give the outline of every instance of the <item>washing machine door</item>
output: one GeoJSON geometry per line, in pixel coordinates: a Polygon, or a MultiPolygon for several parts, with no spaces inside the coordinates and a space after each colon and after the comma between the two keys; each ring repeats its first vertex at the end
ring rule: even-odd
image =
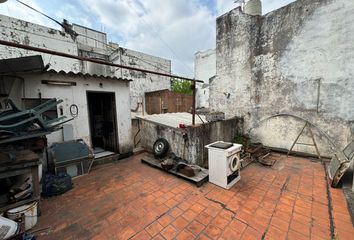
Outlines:
{"type": "Polygon", "coordinates": [[[234,154],[236,155],[231,156],[230,162],[230,166],[229,166],[232,172],[234,172],[238,170],[241,167],[241,163],[240,158],[238,154],[234,154]]]}

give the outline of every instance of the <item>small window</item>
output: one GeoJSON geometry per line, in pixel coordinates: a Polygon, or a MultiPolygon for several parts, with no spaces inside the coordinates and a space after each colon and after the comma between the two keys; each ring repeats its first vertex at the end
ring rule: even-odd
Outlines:
{"type": "MultiPolygon", "coordinates": [[[[42,104],[51,99],[39,98],[24,98],[22,99],[25,109],[27,110],[31,109],[41,104],[42,104]]],[[[58,117],[57,108],[55,105],[54,107],[48,110],[42,114],[43,118],[50,120],[50,119],[54,119],[58,117]]]]}

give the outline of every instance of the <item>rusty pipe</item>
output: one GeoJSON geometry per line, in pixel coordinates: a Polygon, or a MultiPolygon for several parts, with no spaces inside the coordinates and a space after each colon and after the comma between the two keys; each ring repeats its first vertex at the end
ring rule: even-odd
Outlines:
{"type": "Polygon", "coordinates": [[[193,96],[192,111],[192,125],[195,125],[195,121],[196,109],[196,84],[194,81],[192,84],[193,96]]]}
{"type": "Polygon", "coordinates": [[[58,56],[85,61],[91,62],[104,65],[122,68],[130,70],[143,72],[161,76],[169,77],[173,78],[182,79],[189,81],[195,82],[199,82],[203,83],[203,81],[201,80],[193,79],[180,76],[148,70],[118,64],[102,61],[104,60],[93,59],[85,57],[78,56],[61,52],[35,47],[30,46],[12,42],[1,40],[0,41],[0,45],[3,45],[11,47],[19,48],[27,50],[35,51],[39,52],[58,56]]]}

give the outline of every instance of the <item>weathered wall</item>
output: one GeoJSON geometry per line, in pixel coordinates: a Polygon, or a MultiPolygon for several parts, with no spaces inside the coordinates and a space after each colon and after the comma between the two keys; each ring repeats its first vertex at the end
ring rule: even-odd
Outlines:
{"type": "MultiPolygon", "coordinates": [[[[324,130],[341,149],[353,136],[354,108],[352,107],[354,100],[354,48],[353,44],[354,38],[354,0],[299,0],[262,17],[247,15],[235,9],[217,19],[217,77],[211,86],[210,101],[211,109],[225,112],[228,117],[235,116],[244,116],[246,129],[251,127],[257,126],[252,132],[253,139],[261,141],[268,146],[288,149],[305,123],[290,118],[279,118],[272,119],[258,126],[257,123],[266,117],[279,113],[291,113],[310,120],[324,130]]],[[[320,152],[324,155],[331,155],[328,141],[315,130],[315,138],[320,146],[320,152]]],[[[315,153],[314,147],[296,147],[295,150],[311,153],[315,153]]],[[[301,142],[311,142],[307,131],[306,136],[301,142]]]]}
{"type": "Polygon", "coordinates": [[[209,108],[209,90],[210,78],[213,78],[216,74],[216,54],[215,49],[211,49],[195,53],[194,64],[194,75],[195,79],[203,80],[205,83],[197,83],[196,88],[197,86],[196,104],[197,108],[209,108]]]}
{"type": "Polygon", "coordinates": [[[202,124],[195,127],[188,127],[185,129],[174,128],[161,125],[141,119],[141,146],[145,149],[151,152],[155,141],[159,138],[164,138],[169,142],[171,151],[177,156],[183,158],[183,153],[185,158],[188,162],[202,166],[207,166],[208,158],[207,149],[205,149],[205,145],[218,141],[232,141],[237,133],[243,132],[243,119],[234,118],[226,120],[202,124]],[[183,133],[187,134],[188,138],[187,143],[184,142],[183,133]]]}
{"type": "MultiPolygon", "coordinates": [[[[171,61],[150,55],[120,47],[115,43],[106,44],[107,38],[106,34],[98,31],[75,24],[73,24],[73,30],[77,31],[80,35],[74,40],[66,33],[40,25],[34,24],[2,15],[0,15],[0,29],[1,39],[41,48],[53,50],[79,56],[90,57],[108,60],[115,63],[158,72],[171,73],[171,61]]],[[[41,54],[43,58],[44,64],[50,64],[50,68],[59,71],[72,72],[76,73],[81,72],[100,75],[121,77],[135,80],[130,86],[131,92],[131,108],[135,109],[138,102],[145,102],[144,97],[144,93],[164,89],[170,89],[170,78],[134,71],[111,67],[93,63],[59,57],[48,54],[41,54]]],[[[0,58],[12,58],[40,54],[36,52],[13,48],[0,45],[0,58]]]]}
{"type": "MultiPolygon", "coordinates": [[[[132,152],[133,146],[131,135],[131,120],[130,113],[129,94],[129,82],[114,80],[102,79],[101,82],[99,78],[71,76],[52,73],[46,73],[44,74],[31,74],[22,76],[26,81],[17,80],[10,96],[16,103],[22,103],[21,98],[39,98],[39,93],[43,99],[56,97],[54,98],[61,99],[64,102],[58,105],[58,116],[61,116],[59,110],[62,106],[64,116],[70,117],[70,105],[77,104],[79,112],[78,117],[69,123],[73,125],[75,139],[84,139],[85,143],[91,144],[88,109],[86,91],[115,92],[116,109],[117,115],[116,117],[117,121],[119,152],[124,153],[132,152]],[[41,80],[70,81],[76,82],[76,86],[62,86],[42,84],[41,80]]],[[[63,141],[63,132],[60,130],[47,136],[49,144],[63,141]]]]}
{"type": "MultiPolygon", "coordinates": [[[[78,50],[77,45],[69,35],[57,30],[9,17],[0,14],[0,29],[1,39],[4,40],[46,49],[67,53],[69,54],[78,55],[78,50]]],[[[72,59],[65,59],[64,62],[62,57],[54,56],[47,54],[41,54],[45,64],[50,64],[52,69],[59,70],[78,72],[81,71],[81,65],[80,61],[72,59]]],[[[37,55],[40,53],[31,51],[9,47],[0,45],[0,59],[9,58],[13,58],[33,55],[37,55]]]]}
{"type": "MultiPolygon", "coordinates": [[[[143,103],[145,110],[145,92],[149,92],[166,89],[170,89],[170,78],[141,72],[134,71],[130,70],[120,69],[117,73],[124,78],[129,78],[134,79],[130,86],[131,94],[131,108],[136,109],[138,103],[143,103]]],[[[131,50],[124,48],[120,48],[114,55],[114,62],[120,64],[163,73],[171,73],[171,61],[139,52],[131,50]]]]}

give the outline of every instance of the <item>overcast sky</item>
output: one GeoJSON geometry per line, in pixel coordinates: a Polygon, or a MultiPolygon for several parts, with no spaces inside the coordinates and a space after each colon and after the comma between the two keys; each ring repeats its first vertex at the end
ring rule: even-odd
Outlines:
{"type": "MultiPolygon", "coordinates": [[[[238,6],[233,0],[49,0],[21,0],[29,5],[60,21],[64,18],[71,22],[106,32],[108,40],[117,43],[121,46],[172,60],[172,69],[173,73],[185,76],[193,76],[193,61],[195,52],[208,49],[215,48],[215,19],[219,16],[238,6]]],[[[18,3],[14,0],[9,0],[5,3],[0,4],[0,14],[7,15],[54,28],[59,28],[55,23],[18,3]]],[[[262,0],[264,14],[293,2],[295,0],[262,0]]]]}

